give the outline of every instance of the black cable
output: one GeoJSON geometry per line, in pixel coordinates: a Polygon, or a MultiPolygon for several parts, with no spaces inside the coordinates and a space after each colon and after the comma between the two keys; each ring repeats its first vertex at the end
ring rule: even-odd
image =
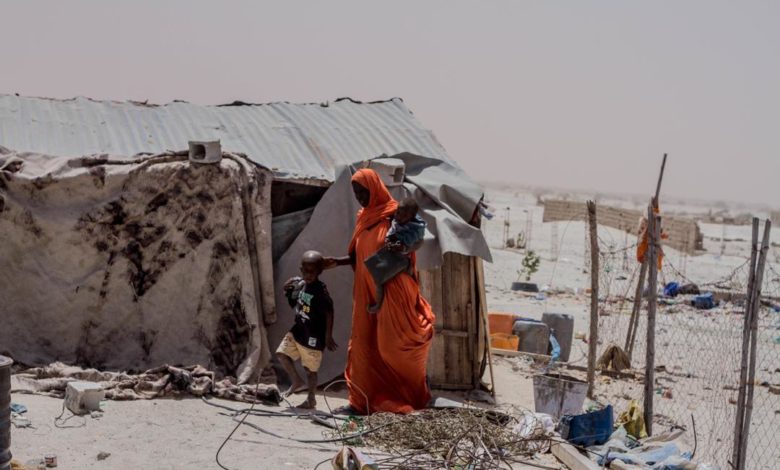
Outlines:
{"type": "Polygon", "coordinates": [[[253,402],[250,407],[239,422],[225,439],[218,449],[215,456],[215,460],[218,466],[224,470],[231,470],[220,463],[219,456],[221,451],[233,435],[244,422],[249,415],[253,410],[258,401],[257,396],[259,389],[260,382],[258,381],[256,385],[253,402]]]}
{"type": "Polygon", "coordinates": [[[86,426],[86,418],[83,418],[83,420],[80,424],[76,425],[66,426],[62,425],[72,418],[77,415],[73,414],[63,420],[60,420],[65,413],[65,400],[63,399],[62,409],[60,415],[54,418],[54,423],[55,427],[63,429],[74,428],[78,428],[86,426]]]}
{"type": "Polygon", "coordinates": [[[207,405],[226,410],[232,413],[219,413],[228,416],[236,416],[246,412],[253,416],[270,417],[290,417],[307,419],[311,419],[315,417],[326,418],[337,420],[347,421],[349,418],[334,415],[324,412],[316,410],[312,412],[303,413],[266,410],[253,410],[250,408],[239,409],[211,402],[212,401],[202,396],[202,401],[207,405]]]}
{"type": "Polygon", "coordinates": [[[288,440],[300,443],[313,444],[325,443],[346,442],[366,435],[377,431],[391,424],[389,423],[373,428],[364,430],[360,432],[331,439],[298,439],[277,434],[253,423],[243,421],[243,418],[239,425],[243,424],[261,432],[280,439],[288,440]]]}

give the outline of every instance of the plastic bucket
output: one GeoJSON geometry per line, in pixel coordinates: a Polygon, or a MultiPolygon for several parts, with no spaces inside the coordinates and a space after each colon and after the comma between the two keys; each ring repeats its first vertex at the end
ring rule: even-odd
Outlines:
{"type": "Polygon", "coordinates": [[[10,358],[0,355],[0,470],[10,470],[11,457],[10,446],[10,420],[11,416],[10,409],[11,398],[10,391],[10,386],[11,366],[13,362],[10,358]]]}
{"type": "Polygon", "coordinates": [[[577,415],[581,413],[587,390],[587,383],[570,376],[554,374],[540,374],[533,377],[534,401],[536,412],[545,413],[551,415],[557,419],[564,415],[577,415]]]}
{"type": "Polygon", "coordinates": [[[491,341],[491,348],[508,350],[517,351],[519,340],[517,336],[508,334],[500,333],[494,333],[490,335],[491,341]]]}

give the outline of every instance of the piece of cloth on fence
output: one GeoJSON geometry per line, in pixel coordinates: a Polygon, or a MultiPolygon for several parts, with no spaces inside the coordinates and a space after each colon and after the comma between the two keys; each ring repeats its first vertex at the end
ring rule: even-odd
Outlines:
{"type": "MultiPolygon", "coordinates": [[[[646,253],[649,249],[648,230],[648,221],[646,217],[643,217],[640,221],[638,232],[638,237],[636,257],[639,263],[644,263],[646,253]]],[[[660,271],[662,267],[663,257],[664,256],[663,249],[659,243],[659,250],[657,258],[657,262],[658,270],[660,271]]],[[[664,239],[668,238],[668,235],[661,230],[659,238],[664,239]]],[[[655,215],[660,215],[660,211],[659,207],[654,207],[653,211],[655,215]]]]}
{"type": "Polygon", "coordinates": [[[598,359],[597,363],[598,367],[604,370],[610,369],[618,371],[625,369],[630,369],[631,366],[629,357],[620,347],[611,343],[598,359]]]}
{"type": "Polygon", "coordinates": [[[246,402],[261,401],[277,404],[282,400],[273,378],[267,377],[259,386],[255,384],[236,384],[233,378],[217,380],[214,373],[201,366],[177,367],[165,365],[152,369],[140,374],[133,374],[99,371],[95,369],[86,369],[57,362],[47,366],[28,369],[12,375],[11,382],[12,392],[35,394],[63,398],[67,384],[72,381],[85,381],[98,383],[105,390],[107,399],[124,400],[150,399],[164,397],[186,395],[200,396],[211,395],[226,399],[246,402]]]}

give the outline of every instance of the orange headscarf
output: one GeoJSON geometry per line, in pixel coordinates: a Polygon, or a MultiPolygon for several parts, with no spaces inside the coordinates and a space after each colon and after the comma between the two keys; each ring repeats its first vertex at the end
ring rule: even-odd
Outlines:
{"type": "Polygon", "coordinates": [[[370,194],[369,202],[367,206],[358,210],[356,225],[349,246],[348,252],[353,254],[357,238],[363,231],[372,227],[381,221],[390,217],[395,213],[398,204],[393,198],[377,173],[371,169],[360,169],[352,176],[351,181],[359,184],[368,190],[370,194]]]}

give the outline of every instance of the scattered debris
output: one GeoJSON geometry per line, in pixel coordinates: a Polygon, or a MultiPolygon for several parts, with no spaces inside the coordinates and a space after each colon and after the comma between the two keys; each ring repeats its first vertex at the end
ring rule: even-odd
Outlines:
{"type": "Polygon", "coordinates": [[[616,424],[622,426],[627,434],[635,439],[639,439],[646,438],[648,435],[646,429],[643,412],[636,400],[631,400],[628,406],[628,409],[620,413],[616,424]]]}
{"type": "Polygon", "coordinates": [[[492,405],[496,404],[495,398],[489,393],[483,390],[473,389],[466,394],[466,399],[470,401],[480,402],[487,403],[492,405]]]}
{"type": "Polygon", "coordinates": [[[618,371],[625,369],[630,369],[631,365],[628,355],[618,346],[613,344],[608,347],[597,361],[598,367],[602,369],[610,369],[618,371]]]}
{"type": "Polygon", "coordinates": [[[714,308],[719,304],[714,298],[712,292],[708,292],[697,296],[691,301],[691,305],[698,309],[707,310],[714,308]]]}
{"type": "Polygon", "coordinates": [[[331,461],[332,467],[335,470],[378,470],[379,466],[369,457],[357,450],[350,447],[342,447],[342,448],[331,461]]]}
{"type": "Polygon", "coordinates": [[[111,455],[111,453],[100,451],[97,455],[97,459],[98,461],[102,461],[110,457],[111,455]]]}
{"type": "Polygon", "coordinates": [[[28,411],[26,406],[19,404],[15,403],[11,403],[10,405],[10,409],[12,413],[22,414],[27,412],[28,411]]]}
{"type": "MultiPolygon", "coordinates": [[[[361,439],[363,444],[388,452],[390,456],[382,460],[383,466],[401,466],[405,468],[482,468],[497,460],[511,461],[535,453],[540,446],[548,445],[553,438],[548,433],[543,418],[539,419],[533,413],[513,410],[500,411],[463,407],[441,409],[428,409],[406,415],[387,413],[378,413],[367,417],[357,418],[357,432],[364,432],[361,439]],[[530,420],[535,424],[526,424],[530,420]],[[516,429],[524,433],[519,434],[516,429]]],[[[328,431],[334,437],[339,437],[342,430],[328,431]]]]}
{"type": "Polygon", "coordinates": [[[611,405],[608,405],[602,409],[574,416],[563,416],[559,424],[561,436],[568,441],[573,444],[584,446],[599,445],[603,444],[608,441],[612,433],[613,427],[613,409],[611,405]]]}

